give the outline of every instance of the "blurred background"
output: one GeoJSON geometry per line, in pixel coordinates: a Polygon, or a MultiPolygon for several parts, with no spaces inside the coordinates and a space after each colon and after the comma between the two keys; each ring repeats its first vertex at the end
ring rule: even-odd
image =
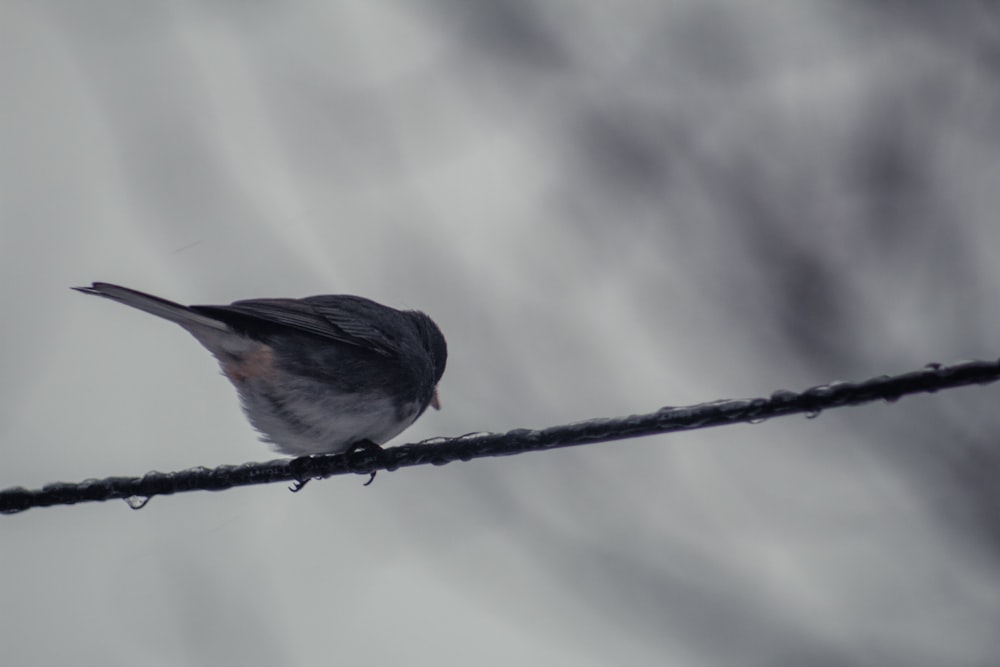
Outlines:
{"type": "MultiPolygon", "coordinates": [[[[597,2],[337,0],[333,2],[7,2],[0,3],[0,332],[0,488],[275,458],[242,417],[235,394],[208,354],[178,327],[118,305],[72,293],[67,287],[104,279],[187,303],[224,303],[243,298],[348,292],[431,314],[449,338],[450,365],[439,388],[442,404],[394,441],[548,425],[917,369],[927,363],[999,356],[1000,304],[996,250],[1000,241],[1000,6],[987,2],[636,0],[597,2]]],[[[1000,389],[991,385],[800,417],[550,452],[382,473],[371,488],[352,475],[313,483],[295,496],[279,485],[155,498],[140,512],[116,502],[34,510],[0,519],[0,663],[7,665],[563,665],[994,666],[1000,657],[1000,389]]]]}

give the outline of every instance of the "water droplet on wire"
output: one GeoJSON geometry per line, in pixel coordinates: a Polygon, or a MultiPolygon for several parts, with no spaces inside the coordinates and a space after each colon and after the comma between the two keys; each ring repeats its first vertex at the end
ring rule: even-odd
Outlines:
{"type": "Polygon", "coordinates": [[[139,510],[143,508],[148,504],[151,497],[135,495],[133,496],[125,497],[124,500],[132,510],[139,510]]]}

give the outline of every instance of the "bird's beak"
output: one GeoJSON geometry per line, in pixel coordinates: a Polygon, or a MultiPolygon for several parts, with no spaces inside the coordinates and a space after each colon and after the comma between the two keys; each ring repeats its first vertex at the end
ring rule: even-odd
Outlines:
{"type": "Polygon", "coordinates": [[[435,410],[440,410],[440,403],[437,391],[435,387],[435,389],[431,399],[430,404],[435,410]]]}

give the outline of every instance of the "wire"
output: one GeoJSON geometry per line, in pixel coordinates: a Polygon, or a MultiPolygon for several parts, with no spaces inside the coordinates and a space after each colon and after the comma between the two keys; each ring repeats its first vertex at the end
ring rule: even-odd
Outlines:
{"type": "Polygon", "coordinates": [[[437,465],[492,456],[503,456],[744,422],[758,423],[769,418],[800,413],[812,418],[827,409],[882,400],[893,403],[902,396],[976,384],[990,384],[1000,379],[1000,360],[966,362],[950,365],[930,364],[921,370],[894,376],[882,376],[856,383],[838,382],[813,387],[798,393],[780,389],[767,398],[721,400],[684,407],[664,407],[651,413],[608,419],[595,419],[537,430],[517,429],[503,433],[476,433],[450,438],[438,438],[383,450],[366,448],[349,455],[331,454],[212,468],[199,467],[171,473],[151,472],[141,477],[112,477],[73,483],[57,482],[35,490],[17,487],[0,491],[0,513],[13,514],[30,508],[123,498],[135,509],[142,508],[152,496],[199,490],[218,491],[238,486],[294,481],[300,486],[311,479],[350,473],[363,473],[429,464],[437,465]]]}

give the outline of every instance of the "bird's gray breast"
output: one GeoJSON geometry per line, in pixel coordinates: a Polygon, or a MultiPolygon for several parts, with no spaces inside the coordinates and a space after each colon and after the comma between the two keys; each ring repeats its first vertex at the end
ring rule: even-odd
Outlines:
{"type": "Polygon", "coordinates": [[[273,374],[250,377],[240,384],[234,381],[249,420],[258,431],[281,452],[296,455],[341,452],[360,440],[384,443],[405,429],[421,414],[430,396],[423,397],[419,383],[413,382],[395,360],[338,344],[318,344],[314,339],[273,346],[273,374]]]}

